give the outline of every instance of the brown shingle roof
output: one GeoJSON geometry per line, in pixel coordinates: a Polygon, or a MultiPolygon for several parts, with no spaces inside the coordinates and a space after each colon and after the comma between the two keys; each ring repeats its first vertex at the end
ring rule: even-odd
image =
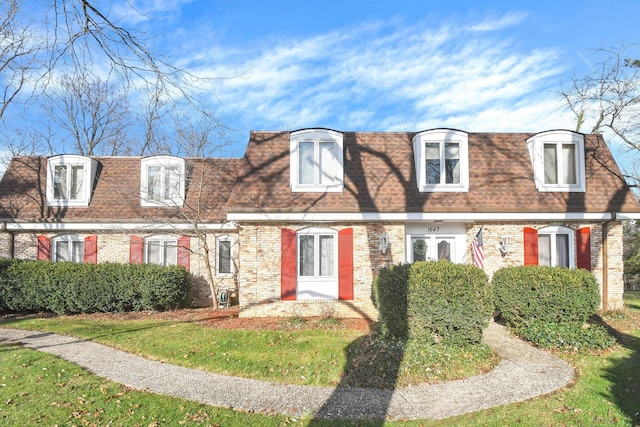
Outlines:
{"type": "Polygon", "coordinates": [[[520,133],[469,133],[469,191],[460,193],[442,192],[421,193],[417,190],[412,141],[413,133],[388,133],[344,132],[344,191],[340,193],[292,193],[289,184],[289,132],[252,132],[241,170],[227,206],[228,212],[379,212],[383,213],[426,212],[485,212],[489,213],[514,212],[530,213],[535,212],[640,212],[639,205],[623,179],[601,135],[585,135],[586,175],[586,192],[538,192],[535,186],[533,172],[525,140],[534,134],[520,133]]]}
{"type": "Polygon", "coordinates": [[[186,159],[191,175],[186,192],[185,206],[181,209],[172,208],[140,207],[140,157],[95,157],[99,165],[90,204],[86,207],[61,208],[57,207],[46,207],[46,177],[47,157],[14,157],[0,183],[0,219],[11,219],[23,221],[43,221],[118,222],[147,220],[164,221],[184,221],[183,214],[187,214],[190,218],[194,218],[196,209],[200,209],[202,220],[215,222],[227,219],[224,209],[234,182],[241,159],[186,159]],[[205,180],[200,179],[203,166],[205,180]]]}

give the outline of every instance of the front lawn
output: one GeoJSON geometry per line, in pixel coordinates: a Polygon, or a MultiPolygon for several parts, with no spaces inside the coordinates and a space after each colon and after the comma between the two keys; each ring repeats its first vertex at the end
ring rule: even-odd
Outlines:
{"type": "MultiPolygon", "coordinates": [[[[299,420],[279,415],[249,414],[187,402],[182,400],[132,390],[96,377],[68,363],[46,354],[13,346],[0,347],[0,425],[124,425],[128,426],[197,425],[274,425],[340,425],[379,426],[381,422],[338,422],[299,420]]],[[[383,425],[436,426],[502,426],[506,425],[549,426],[608,425],[627,426],[640,425],[640,419],[635,414],[640,412],[640,292],[625,295],[626,311],[603,314],[603,319],[617,334],[621,344],[606,352],[586,354],[560,354],[576,368],[576,383],[547,396],[438,421],[420,420],[404,423],[386,421],[383,425]]],[[[83,333],[97,341],[114,340],[114,344],[131,346],[141,353],[143,348],[172,348],[173,360],[183,359],[184,364],[206,365],[207,355],[194,357],[203,352],[205,343],[223,343],[218,330],[210,330],[201,337],[181,337],[205,327],[193,324],[191,329],[173,321],[119,321],[93,325],[67,319],[26,319],[18,322],[10,321],[10,326],[57,329],[78,335],[83,333]],[[136,337],[143,338],[152,331],[160,331],[165,334],[160,341],[181,341],[170,345],[135,344],[136,337]]],[[[309,342],[325,348],[317,350],[326,360],[335,360],[339,367],[329,373],[330,368],[311,365],[314,378],[333,378],[340,373],[345,361],[344,350],[350,344],[364,340],[364,332],[338,328],[313,330],[319,335],[310,334],[309,342]]],[[[277,331],[235,331],[244,339],[258,339],[267,344],[273,354],[278,354],[274,339],[286,345],[290,339],[293,348],[306,348],[302,337],[310,331],[281,330],[277,331]]],[[[294,365],[294,370],[300,365],[311,364],[306,361],[294,365]]],[[[149,356],[157,351],[144,350],[149,356]]]]}

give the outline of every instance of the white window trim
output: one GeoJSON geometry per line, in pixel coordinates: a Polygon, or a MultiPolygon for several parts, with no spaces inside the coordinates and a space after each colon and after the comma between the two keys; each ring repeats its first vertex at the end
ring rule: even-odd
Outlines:
{"type": "Polygon", "coordinates": [[[575,236],[575,230],[569,227],[563,226],[548,226],[537,230],[537,235],[539,239],[540,234],[547,235],[551,235],[551,266],[555,266],[556,252],[556,241],[555,236],[559,234],[568,236],[569,262],[569,268],[575,269],[576,265],[575,261],[576,257],[575,236]]]}
{"type": "MultiPolygon", "coordinates": [[[[329,228],[313,227],[300,230],[296,233],[296,267],[297,287],[296,285],[297,298],[305,300],[339,300],[338,272],[339,265],[338,260],[338,235],[337,231],[329,228]],[[334,242],[334,252],[333,259],[334,263],[332,276],[300,276],[300,235],[312,235],[316,236],[323,235],[329,235],[333,236],[334,242]]],[[[314,265],[317,269],[317,260],[320,253],[314,253],[315,258],[314,265]]]]}
{"type": "Polygon", "coordinates": [[[457,262],[458,259],[456,250],[459,245],[458,240],[455,235],[446,234],[442,235],[428,234],[411,234],[407,236],[406,242],[407,244],[406,250],[407,256],[407,262],[411,263],[415,262],[413,258],[413,246],[412,239],[422,239],[426,241],[428,246],[427,248],[426,261],[437,261],[437,242],[443,240],[451,241],[451,262],[457,262]]]}
{"type": "Polygon", "coordinates": [[[539,192],[586,192],[585,156],[584,139],[584,135],[575,132],[563,130],[556,130],[539,133],[531,137],[526,141],[534,173],[534,181],[539,192]],[[548,184],[544,182],[544,144],[574,144],[576,147],[576,184],[548,184]]]}
{"type": "Polygon", "coordinates": [[[343,133],[326,129],[308,129],[290,133],[290,184],[292,192],[343,192],[344,175],[343,133]],[[316,143],[323,142],[333,142],[335,160],[334,167],[335,179],[334,184],[330,185],[312,184],[299,184],[299,144],[302,142],[312,142],[316,143]]]}
{"type": "Polygon", "coordinates": [[[94,182],[97,171],[98,162],[94,159],[88,157],[77,155],[59,155],[47,159],[47,175],[46,192],[47,206],[54,207],[86,207],[89,205],[94,182]],[[59,165],[72,166],[83,166],[83,187],[81,195],[78,199],[54,199],[54,189],[55,167],[59,165]]]}
{"type": "Polygon", "coordinates": [[[421,192],[468,192],[469,188],[469,167],[468,136],[467,132],[450,129],[434,129],[417,133],[412,139],[413,145],[418,190],[421,192]],[[426,175],[426,155],[425,144],[428,142],[443,144],[449,142],[454,142],[459,144],[460,154],[460,184],[427,184],[426,175]]]}
{"type": "Polygon", "coordinates": [[[164,248],[168,244],[175,248],[176,254],[175,258],[176,262],[175,264],[166,264],[166,260],[164,258],[164,252],[161,252],[161,263],[157,265],[167,266],[168,265],[177,265],[178,261],[178,239],[176,236],[168,235],[153,235],[145,238],[143,247],[144,259],[144,264],[150,264],[149,259],[149,248],[148,241],[161,241],[164,248]]]}
{"type": "Polygon", "coordinates": [[[183,207],[185,196],[186,168],[186,164],[185,159],[173,156],[153,156],[141,159],[140,202],[141,206],[146,207],[183,207]],[[158,166],[162,167],[173,166],[177,166],[179,175],[178,194],[174,197],[169,199],[155,200],[150,199],[147,185],[148,181],[148,168],[151,166],[158,166]]]}
{"type": "Polygon", "coordinates": [[[234,247],[237,239],[233,236],[224,235],[226,236],[216,236],[216,242],[215,265],[216,276],[221,277],[234,277],[234,264],[235,266],[234,258],[234,247]],[[227,273],[223,273],[219,272],[219,264],[221,251],[220,250],[220,242],[224,241],[230,242],[230,254],[231,272],[227,273]]]}
{"type": "Polygon", "coordinates": [[[72,250],[72,242],[81,242],[83,246],[82,256],[80,260],[76,261],[70,260],[73,262],[84,263],[84,239],[79,236],[75,234],[67,234],[54,237],[51,240],[51,257],[53,262],[59,262],[57,258],[57,247],[58,243],[63,242],[69,242],[69,249],[72,250]]]}

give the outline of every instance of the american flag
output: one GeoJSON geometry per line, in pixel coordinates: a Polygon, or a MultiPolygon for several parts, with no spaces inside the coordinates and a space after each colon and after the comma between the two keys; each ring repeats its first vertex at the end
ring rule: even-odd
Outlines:
{"type": "Polygon", "coordinates": [[[471,245],[472,247],[473,259],[475,266],[479,268],[484,269],[484,258],[483,245],[482,226],[474,238],[471,245]]]}

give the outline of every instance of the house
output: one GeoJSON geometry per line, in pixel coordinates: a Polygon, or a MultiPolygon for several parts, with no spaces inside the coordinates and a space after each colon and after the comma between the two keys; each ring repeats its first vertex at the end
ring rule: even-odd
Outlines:
{"type": "Polygon", "coordinates": [[[453,262],[481,262],[488,275],[505,266],[532,264],[585,268],[592,271],[600,284],[603,310],[622,307],[622,221],[640,218],[640,206],[625,182],[602,137],[557,129],[539,133],[474,133],[451,129],[435,129],[418,132],[345,132],[319,128],[285,132],[252,132],[243,159],[183,159],[167,156],[140,158],[58,156],[47,158],[24,157],[13,159],[0,185],[0,256],[58,260],[177,263],[187,266],[200,281],[202,298],[193,297],[197,304],[207,300],[202,242],[193,229],[205,234],[216,284],[237,289],[242,316],[332,315],[346,317],[376,317],[371,300],[371,285],[378,270],[385,265],[422,260],[448,259],[453,262]],[[476,237],[482,237],[482,256],[474,256],[471,247],[476,237]]]}
{"type": "Polygon", "coordinates": [[[189,298],[191,304],[198,306],[211,304],[207,270],[202,257],[193,255],[202,252],[205,242],[216,257],[215,284],[229,288],[235,288],[233,264],[231,260],[232,243],[237,239],[237,226],[228,223],[223,209],[234,182],[239,159],[202,159],[167,156],[135,157],[88,157],[76,155],[61,155],[50,157],[13,157],[0,183],[0,257],[60,261],[177,264],[184,266],[192,273],[195,285],[189,298]]]}

